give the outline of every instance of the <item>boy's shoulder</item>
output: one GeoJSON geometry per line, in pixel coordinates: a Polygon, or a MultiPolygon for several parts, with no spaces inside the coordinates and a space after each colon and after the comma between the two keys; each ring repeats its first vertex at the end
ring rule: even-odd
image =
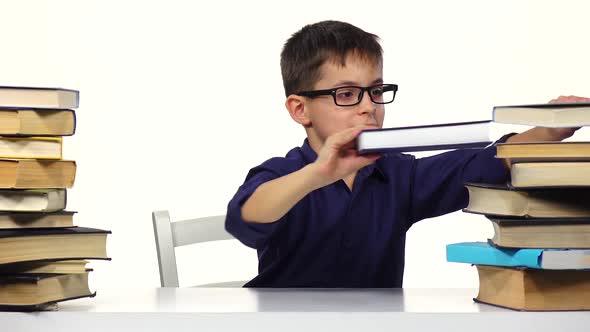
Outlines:
{"type": "Polygon", "coordinates": [[[300,147],[295,147],[288,152],[284,157],[273,157],[265,161],[259,165],[253,168],[250,172],[264,170],[271,171],[275,173],[283,175],[291,173],[296,171],[302,168],[306,165],[313,161],[306,157],[304,153],[300,147]]]}

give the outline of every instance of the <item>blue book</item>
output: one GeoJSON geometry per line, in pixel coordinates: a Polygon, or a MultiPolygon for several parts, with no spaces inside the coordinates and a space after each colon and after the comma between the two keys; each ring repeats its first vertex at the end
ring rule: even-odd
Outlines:
{"type": "Polygon", "coordinates": [[[486,242],[465,242],[447,245],[447,261],[452,262],[465,263],[479,265],[486,265],[512,267],[525,267],[539,269],[590,269],[590,249],[523,249],[503,248],[495,247],[486,242]]]}

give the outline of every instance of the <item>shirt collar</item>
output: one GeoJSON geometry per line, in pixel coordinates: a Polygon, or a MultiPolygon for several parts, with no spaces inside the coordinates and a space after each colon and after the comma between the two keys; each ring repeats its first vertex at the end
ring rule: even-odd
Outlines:
{"type": "MultiPolygon", "coordinates": [[[[384,182],[388,182],[388,178],[383,168],[383,164],[378,161],[375,163],[367,166],[359,172],[365,172],[369,175],[374,175],[380,177],[384,182]]],[[[306,163],[307,164],[314,162],[317,158],[317,154],[311,147],[309,143],[307,137],[301,146],[301,150],[306,163]]]]}

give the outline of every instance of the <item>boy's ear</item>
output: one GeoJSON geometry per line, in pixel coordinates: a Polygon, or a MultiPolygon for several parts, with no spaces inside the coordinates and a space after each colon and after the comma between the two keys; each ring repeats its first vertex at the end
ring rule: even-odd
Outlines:
{"type": "Polygon", "coordinates": [[[294,121],[304,126],[309,126],[311,123],[308,112],[305,106],[305,97],[294,95],[289,95],[286,100],[285,105],[290,115],[294,121]]]}

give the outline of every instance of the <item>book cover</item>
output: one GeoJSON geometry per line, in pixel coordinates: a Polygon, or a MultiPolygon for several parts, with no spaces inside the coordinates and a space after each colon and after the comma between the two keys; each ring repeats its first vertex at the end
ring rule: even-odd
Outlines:
{"type": "Polygon", "coordinates": [[[446,248],[446,253],[447,261],[451,262],[464,263],[479,265],[488,265],[512,267],[525,267],[541,269],[541,258],[543,251],[542,249],[502,249],[492,246],[486,242],[462,242],[464,243],[449,244],[446,248]]]}
{"type": "Polygon", "coordinates": [[[107,230],[98,229],[85,227],[73,227],[71,228],[50,228],[30,230],[28,229],[0,229],[0,239],[8,238],[21,237],[35,237],[57,235],[70,235],[95,234],[110,234],[111,232],[107,230]]]}
{"type": "Polygon", "coordinates": [[[537,269],[556,270],[571,270],[590,269],[590,250],[586,249],[557,249],[535,248],[506,248],[498,247],[489,242],[466,242],[447,245],[446,251],[447,261],[452,262],[479,265],[499,266],[508,267],[520,267],[537,269]]]}

